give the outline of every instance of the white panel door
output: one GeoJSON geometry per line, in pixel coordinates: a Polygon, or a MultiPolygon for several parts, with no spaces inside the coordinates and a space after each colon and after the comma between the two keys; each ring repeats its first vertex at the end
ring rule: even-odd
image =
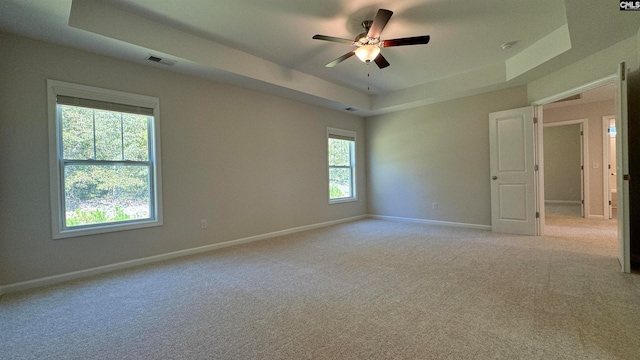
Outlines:
{"type": "Polygon", "coordinates": [[[490,154],[491,198],[492,231],[499,232],[528,235],[537,235],[535,178],[535,160],[533,107],[527,107],[498,112],[489,114],[490,134],[490,154]]]}
{"type": "Polygon", "coordinates": [[[618,229],[619,251],[618,255],[622,272],[630,272],[630,223],[629,200],[629,172],[628,149],[628,120],[627,97],[626,64],[621,62],[618,72],[616,128],[616,162],[617,184],[617,213],[618,229]]]}

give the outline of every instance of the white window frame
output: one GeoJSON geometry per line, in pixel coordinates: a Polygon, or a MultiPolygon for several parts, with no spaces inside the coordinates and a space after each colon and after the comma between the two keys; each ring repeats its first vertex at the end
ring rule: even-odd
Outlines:
{"type": "Polygon", "coordinates": [[[70,83],[48,79],[47,84],[49,137],[50,189],[50,196],[52,223],[52,238],[57,239],[137,229],[163,225],[160,142],[160,125],[159,102],[158,98],[70,83]],[[153,109],[153,131],[149,134],[150,142],[149,157],[152,164],[151,202],[155,205],[148,219],[133,220],[121,223],[96,224],[79,228],[64,228],[65,217],[63,207],[64,187],[62,173],[63,168],[62,161],[63,155],[61,137],[61,129],[57,112],[57,95],[59,95],[149,108],[153,109]]]}
{"type": "Polygon", "coordinates": [[[356,148],[357,140],[355,131],[341,129],[328,127],[327,130],[327,153],[326,157],[327,161],[327,195],[329,204],[333,204],[340,203],[357,201],[356,180],[356,148]],[[331,138],[353,139],[353,143],[351,151],[351,160],[350,158],[351,166],[351,196],[342,198],[331,199],[330,192],[330,170],[332,166],[329,163],[329,155],[328,140],[331,138]]]}

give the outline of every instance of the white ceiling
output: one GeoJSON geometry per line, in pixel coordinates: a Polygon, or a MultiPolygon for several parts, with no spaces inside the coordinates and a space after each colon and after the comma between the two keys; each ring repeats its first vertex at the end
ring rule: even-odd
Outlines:
{"type": "Polygon", "coordinates": [[[409,0],[383,1],[361,0],[344,1],[263,0],[1,0],[0,5],[0,29],[6,31],[170,70],[187,73],[337,109],[357,108],[356,114],[365,115],[391,111],[522,84],[572,63],[636,34],[640,26],[640,17],[636,12],[619,12],[617,2],[598,0],[409,0]],[[354,57],[332,68],[326,68],[324,64],[352,50],[348,45],[312,40],[314,34],[351,38],[362,31],[360,22],[373,18],[378,8],[393,10],[394,14],[382,33],[382,39],[424,35],[431,35],[430,44],[382,49],[391,66],[381,70],[373,64],[368,66],[354,57]],[[176,61],[176,65],[170,67],[146,61],[149,54],[176,61]],[[512,48],[503,51],[501,44],[518,40],[512,48]]]}

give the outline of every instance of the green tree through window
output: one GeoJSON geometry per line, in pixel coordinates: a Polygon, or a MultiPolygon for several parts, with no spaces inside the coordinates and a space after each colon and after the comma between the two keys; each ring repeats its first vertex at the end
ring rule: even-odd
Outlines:
{"type": "Polygon", "coordinates": [[[48,97],[51,183],[52,235],[54,239],[142,228],[162,225],[162,198],[159,117],[159,98],[47,79],[48,97]]]}
{"type": "Polygon", "coordinates": [[[328,136],[328,153],[329,175],[329,201],[334,200],[355,199],[354,173],[355,163],[355,133],[337,129],[329,129],[328,136]]]}
{"type": "Polygon", "coordinates": [[[60,118],[62,141],[62,157],[64,184],[64,227],[70,227],[149,218],[152,213],[150,172],[153,168],[150,159],[149,131],[153,116],[90,108],[63,104],[57,104],[60,118]]]}

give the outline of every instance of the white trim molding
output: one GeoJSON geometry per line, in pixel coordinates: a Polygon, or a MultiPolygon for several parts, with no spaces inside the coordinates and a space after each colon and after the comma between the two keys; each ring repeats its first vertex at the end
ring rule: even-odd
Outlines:
{"type": "MultiPolygon", "coordinates": [[[[583,118],[581,119],[576,119],[553,122],[543,124],[543,128],[570,125],[580,125],[581,137],[581,159],[582,163],[581,176],[581,195],[583,202],[583,215],[586,219],[591,215],[590,204],[591,201],[590,196],[590,172],[591,164],[589,156],[589,126],[588,128],[589,118],[583,118]]],[[[543,170],[542,176],[544,176],[544,166],[542,166],[543,170]]],[[[543,150],[544,152],[544,145],[541,143],[543,150]]]]}
{"type": "Polygon", "coordinates": [[[545,204],[565,204],[576,205],[580,205],[581,201],[560,200],[545,200],[545,204]]]}
{"type": "Polygon", "coordinates": [[[411,218],[399,217],[379,215],[368,215],[369,218],[375,219],[395,221],[417,223],[453,227],[473,229],[488,231],[491,231],[492,229],[491,225],[469,224],[465,223],[451,222],[434,220],[411,218]]]}
{"type": "Polygon", "coordinates": [[[350,166],[339,166],[330,164],[329,147],[329,142],[327,146],[327,188],[328,204],[336,204],[340,203],[358,201],[357,192],[356,180],[357,156],[356,152],[357,144],[357,134],[354,130],[349,130],[327,127],[327,139],[329,140],[334,139],[350,141],[349,150],[350,166]],[[346,168],[350,169],[351,176],[350,187],[350,197],[331,198],[331,185],[330,181],[331,175],[331,169],[332,167],[340,169],[341,168],[345,169],[346,168]]]}
{"type": "Polygon", "coordinates": [[[153,256],[136,259],[112,264],[40,278],[11,284],[0,286],[0,295],[21,291],[87,277],[124,269],[181,257],[247,243],[315,229],[360,220],[368,217],[365,215],[352,217],[326,222],[302,226],[259,235],[202,246],[153,256]]]}
{"type": "MultiPolygon", "coordinates": [[[[47,84],[48,114],[49,144],[50,201],[52,221],[51,228],[53,239],[58,239],[151,227],[163,225],[162,186],[160,132],[160,102],[159,98],[84,85],[48,79],[47,84]],[[148,218],[134,219],[128,221],[104,223],[97,223],[74,227],[66,226],[65,206],[64,157],[63,153],[61,116],[58,109],[58,98],[62,96],[98,102],[115,104],[136,108],[147,108],[153,112],[153,117],[149,113],[148,138],[148,158],[144,161],[149,167],[149,204],[150,212],[148,218]]],[[[127,161],[123,158],[121,163],[125,165],[127,161]]],[[[96,107],[91,103],[90,108],[96,107]]]]}
{"type": "Polygon", "coordinates": [[[534,101],[530,104],[534,106],[549,104],[586,91],[594,89],[603,85],[609,84],[613,82],[617,82],[618,80],[617,74],[613,74],[608,76],[607,76],[589,83],[571,89],[549,97],[534,101]]]}

